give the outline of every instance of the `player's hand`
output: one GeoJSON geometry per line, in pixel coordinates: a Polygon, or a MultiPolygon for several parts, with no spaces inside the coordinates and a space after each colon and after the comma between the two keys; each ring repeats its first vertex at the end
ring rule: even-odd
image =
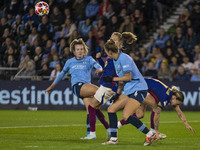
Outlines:
{"type": "Polygon", "coordinates": [[[95,72],[96,75],[97,73],[97,75],[103,71],[101,69],[97,69],[95,72]]]}
{"type": "Polygon", "coordinates": [[[51,86],[50,88],[49,86],[45,91],[45,93],[50,94],[52,90],[51,86]]]}
{"type": "Polygon", "coordinates": [[[101,53],[99,51],[96,55],[96,57],[97,59],[101,57],[101,53]]]}
{"type": "Polygon", "coordinates": [[[194,133],[196,133],[196,131],[189,125],[187,125],[186,128],[194,133]]]}
{"type": "Polygon", "coordinates": [[[120,94],[116,93],[115,92],[109,100],[111,104],[113,101],[113,103],[119,98],[120,94]]]}
{"type": "Polygon", "coordinates": [[[103,77],[102,77],[105,82],[112,82],[113,81],[113,77],[109,76],[105,76],[103,77]]]}

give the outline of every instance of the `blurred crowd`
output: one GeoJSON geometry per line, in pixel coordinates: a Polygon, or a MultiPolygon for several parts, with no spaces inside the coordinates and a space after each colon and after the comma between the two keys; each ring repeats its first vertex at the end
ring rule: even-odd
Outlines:
{"type": "MultiPolygon", "coordinates": [[[[131,32],[138,36],[138,42],[144,39],[149,30],[149,26],[157,20],[164,20],[164,13],[166,9],[170,9],[176,1],[170,0],[51,0],[45,1],[49,4],[50,12],[47,16],[39,17],[34,12],[34,5],[40,0],[0,0],[0,67],[17,68],[20,70],[20,76],[50,76],[49,80],[54,80],[61,70],[66,60],[74,56],[70,53],[69,46],[72,40],[82,37],[89,49],[89,55],[96,59],[96,55],[99,53],[104,56],[103,48],[106,41],[113,32],[131,32]]],[[[130,55],[136,63],[142,74],[146,76],[172,81],[200,81],[200,4],[198,0],[190,0],[190,2],[185,8],[183,14],[175,21],[173,26],[167,31],[160,29],[158,36],[151,38],[147,48],[135,48],[134,45],[128,45],[125,43],[124,51],[130,55]]],[[[13,70],[4,72],[0,71],[6,77],[13,73],[13,70]]]]}

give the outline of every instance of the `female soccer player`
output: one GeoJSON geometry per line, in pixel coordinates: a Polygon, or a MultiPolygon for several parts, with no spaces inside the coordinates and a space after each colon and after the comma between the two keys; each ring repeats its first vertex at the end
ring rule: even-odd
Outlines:
{"type": "MultiPolygon", "coordinates": [[[[113,61],[111,58],[107,57],[105,63],[104,62],[101,58],[100,54],[97,53],[97,56],[96,56],[99,61],[100,65],[103,67],[103,71],[99,81],[100,85],[100,87],[96,92],[94,96],[94,99],[90,105],[88,106],[89,116],[90,122],[89,120],[90,126],[90,132],[87,132],[85,137],[82,139],[96,139],[95,127],[96,121],[95,110],[101,106],[102,104],[106,103],[113,93],[117,91],[118,86],[118,82],[105,82],[103,79],[103,77],[108,76],[116,76],[116,74],[114,66],[113,61]]],[[[120,33],[116,32],[115,32],[111,35],[111,39],[113,39],[118,48],[121,49],[122,47],[122,36],[120,33]]],[[[109,125],[107,123],[107,138],[110,139],[109,125]]],[[[98,118],[101,119],[102,121],[106,119],[104,118],[98,118]]]]}
{"type": "MultiPolygon", "coordinates": [[[[114,64],[116,72],[118,76],[119,77],[114,77],[108,76],[103,78],[105,82],[122,81],[124,82],[124,94],[122,94],[116,102],[109,106],[108,110],[108,114],[110,123],[110,128],[111,136],[110,140],[101,144],[118,144],[117,133],[117,117],[116,112],[121,109],[124,108],[123,113],[123,119],[132,124],[133,125],[147,136],[145,141],[144,146],[150,145],[153,141],[155,137],[155,134],[154,134],[137,118],[131,115],[139,108],[140,105],[144,100],[147,94],[147,85],[143,77],[139,71],[137,67],[130,56],[127,55],[122,52],[119,52],[119,49],[115,43],[113,39],[109,39],[105,45],[105,50],[108,56],[113,59],[114,64]]],[[[131,41],[136,40],[134,37],[131,41]]],[[[132,35],[126,35],[129,37],[132,35]]]]}
{"type": "MultiPolygon", "coordinates": [[[[159,128],[159,120],[161,109],[167,105],[168,104],[169,104],[174,107],[174,108],[177,113],[178,117],[182,120],[186,127],[188,129],[195,133],[195,131],[187,122],[186,118],[180,108],[179,105],[183,103],[184,99],[184,97],[183,93],[174,86],[171,88],[170,88],[166,85],[160,81],[156,79],[145,78],[148,88],[148,93],[149,93],[146,98],[142,104],[138,109],[135,114],[132,115],[139,117],[137,118],[143,118],[146,110],[146,106],[148,105],[152,107],[153,109],[152,113],[151,114],[151,131],[155,133],[156,133],[156,139],[164,138],[167,137],[163,134],[160,135],[158,130],[159,128]]],[[[122,121],[118,122],[118,128],[127,123],[125,120],[120,120],[122,121]]]]}
{"type": "MultiPolygon", "coordinates": [[[[91,71],[93,67],[97,70],[96,71],[97,75],[98,73],[102,72],[102,68],[91,56],[87,56],[88,50],[83,40],[81,39],[74,39],[70,45],[70,51],[74,53],[75,57],[72,58],[66,61],[65,65],[61,73],[59,74],[51,85],[51,86],[46,89],[46,92],[49,93],[64,76],[69,71],[70,71],[71,77],[71,81],[73,92],[74,94],[83,99],[87,112],[88,115],[88,111],[88,106],[92,103],[93,97],[95,93],[98,89],[98,87],[92,84],[91,83],[91,71]]],[[[102,112],[98,109],[95,112],[98,118],[105,118],[102,112]]],[[[88,116],[87,114],[87,124],[89,124],[89,114],[88,116]]],[[[107,128],[107,126],[105,121],[105,119],[103,123],[106,128],[107,128]]]]}
{"type": "MultiPolygon", "coordinates": [[[[118,95],[116,91],[117,91],[119,85],[119,89],[123,89],[121,87],[122,85],[117,82],[105,82],[103,79],[103,77],[108,76],[112,76],[112,77],[116,76],[116,74],[114,66],[113,59],[107,57],[105,63],[104,62],[99,55],[102,55],[97,53],[97,57],[99,61],[99,62],[104,69],[103,68],[103,72],[100,78],[100,87],[96,92],[94,96],[94,100],[92,102],[88,107],[90,122],[90,133],[87,132],[86,137],[83,139],[96,139],[95,126],[96,120],[95,113],[95,109],[99,108],[102,104],[106,103],[113,93],[114,92],[115,92],[114,97],[119,97],[119,93],[118,95]]],[[[128,43],[133,42],[133,39],[137,37],[133,34],[129,32],[125,32],[122,34],[118,32],[114,32],[111,36],[111,39],[113,39],[115,43],[120,50],[121,53],[122,47],[122,42],[124,38],[128,43]]],[[[109,141],[110,137],[109,126],[107,126],[107,138],[109,141]]],[[[104,118],[99,118],[103,120],[100,122],[103,122],[104,118]]],[[[119,90],[118,93],[122,91],[120,90],[119,90]]],[[[112,102],[112,99],[109,100],[112,102]]]]}

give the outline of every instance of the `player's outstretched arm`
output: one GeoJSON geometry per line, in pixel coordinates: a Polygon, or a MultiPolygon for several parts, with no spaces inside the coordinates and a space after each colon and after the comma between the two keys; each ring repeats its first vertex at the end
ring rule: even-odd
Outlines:
{"type": "Polygon", "coordinates": [[[175,111],[176,111],[178,116],[183,122],[188,130],[193,131],[191,132],[195,133],[195,131],[188,123],[186,119],[186,118],[178,105],[174,107],[175,111]]]}
{"type": "Polygon", "coordinates": [[[45,90],[45,93],[51,94],[50,93],[55,86],[57,84],[53,83],[45,90]]]}

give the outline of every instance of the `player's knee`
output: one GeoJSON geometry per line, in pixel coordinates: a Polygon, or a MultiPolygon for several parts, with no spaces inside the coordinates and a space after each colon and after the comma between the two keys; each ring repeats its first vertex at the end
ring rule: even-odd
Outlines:
{"type": "Polygon", "coordinates": [[[144,118],[144,115],[140,116],[139,120],[140,119],[144,118]]]}
{"type": "Polygon", "coordinates": [[[94,99],[90,104],[93,108],[98,109],[100,108],[100,102],[98,100],[94,99]]]}
{"type": "Polygon", "coordinates": [[[144,113],[137,115],[137,118],[140,119],[144,118],[144,113]]]}
{"type": "Polygon", "coordinates": [[[94,96],[96,92],[95,90],[91,90],[91,92],[90,92],[92,96],[94,96]]]}

